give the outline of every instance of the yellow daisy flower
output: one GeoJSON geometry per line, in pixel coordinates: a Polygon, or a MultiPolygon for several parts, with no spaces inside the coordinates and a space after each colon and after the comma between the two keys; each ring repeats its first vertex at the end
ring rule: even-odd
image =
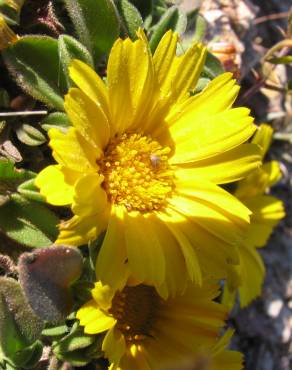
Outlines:
{"type": "Polygon", "coordinates": [[[218,333],[223,326],[227,313],[226,307],[212,300],[218,295],[218,285],[206,282],[201,287],[188,286],[183,294],[166,300],[162,299],[153,287],[145,285],[126,286],[121,290],[114,290],[98,281],[92,291],[92,299],[79,309],[76,316],[80,321],[80,325],[84,327],[84,333],[93,334],[105,333],[102,346],[104,354],[111,364],[110,369],[131,370],[148,370],[174,368],[178,365],[182,365],[188,359],[198,360],[204,358],[209,361],[210,356],[214,357],[214,364],[222,362],[232,362],[236,365],[231,370],[241,369],[242,358],[240,354],[231,355],[224,349],[229,339],[230,333],[222,340],[218,342],[218,333]]]}
{"type": "Polygon", "coordinates": [[[202,270],[207,270],[219,278],[225,276],[228,263],[239,263],[236,245],[243,236],[248,225],[250,212],[242,203],[217,185],[241,179],[260,165],[260,154],[257,145],[244,143],[256,130],[247,108],[231,108],[239,89],[229,72],[216,78],[199,94],[191,97],[189,92],[195,87],[204,64],[206,53],[205,47],[200,44],[195,44],[181,56],[176,56],[177,34],[170,31],[165,34],[152,58],[144,33],[140,30],[136,41],[118,39],[111,50],[107,68],[107,84],[90,67],[80,61],[74,60],[70,68],[70,76],[78,87],[71,88],[65,98],[65,109],[73,125],[66,133],[51,128],[49,134],[53,155],[58,164],[47,167],[37,177],[36,184],[49,203],[56,205],[71,205],[74,217],[60,225],[60,234],[57,242],[77,246],[95,239],[102,231],[106,232],[97,262],[97,278],[110,286],[121,287],[130,277],[132,282],[154,285],[163,296],[184,289],[187,279],[200,283],[202,270]]]}
{"type": "MultiPolygon", "coordinates": [[[[282,202],[276,198],[267,194],[271,186],[280,180],[281,173],[278,161],[265,162],[262,167],[254,171],[244,179],[239,182],[234,195],[240,200],[252,211],[251,222],[244,240],[241,244],[239,249],[240,259],[240,265],[232,268],[230,281],[225,292],[224,303],[233,302],[235,297],[236,289],[238,288],[241,306],[246,306],[255,298],[260,295],[265,273],[264,265],[261,257],[256,248],[265,246],[274,228],[285,215],[284,207],[282,202]]],[[[263,123],[259,128],[252,141],[252,142],[260,146],[263,159],[269,148],[272,138],[273,131],[271,127],[263,123]]]]}

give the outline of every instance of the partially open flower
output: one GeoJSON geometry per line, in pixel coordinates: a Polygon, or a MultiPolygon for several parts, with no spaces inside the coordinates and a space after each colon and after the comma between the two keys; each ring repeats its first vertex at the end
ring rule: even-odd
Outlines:
{"type": "Polygon", "coordinates": [[[110,53],[107,70],[107,85],[88,65],[76,60],[71,65],[70,76],[77,86],[71,89],[65,98],[65,109],[74,127],[65,133],[53,128],[49,133],[53,155],[58,164],[47,167],[37,176],[36,183],[49,203],[56,205],[71,205],[74,217],[61,225],[57,243],[80,245],[95,239],[102,231],[107,230],[97,261],[97,277],[109,286],[120,287],[129,279],[136,284],[143,283],[154,285],[163,297],[184,289],[188,279],[200,284],[202,271],[206,271],[219,278],[225,276],[229,263],[238,263],[237,242],[242,239],[248,226],[250,211],[234,197],[217,185],[239,180],[260,165],[260,154],[257,145],[244,143],[256,130],[247,108],[231,108],[239,89],[229,72],[216,78],[199,94],[190,97],[190,90],[194,89],[204,65],[206,50],[201,44],[194,44],[184,55],[176,56],[177,35],[171,31],[165,33],[152,58],[144,33],[140,30],[136,41],[117,39],[110,53]]]}
{"type": "MultiPolygon", "coordinates": [[[[219,331],[224,325],[224,320],[227,314],[226,307],[212,301],[218,294],[218,285],[205,282],[202,287],[188,286],[184,293],[173,298],[165,300],[161,298],[153,287],[145,285],[131,286],[126,286],[120,291],[116,291],[98,281],[92,291],[92,299],[79,309],[77,316],[86,333],[91,334],[105,333],[102,348],[111,365],[110,369],[133,370],[175,369],[184,364],[189,358],[194,362],[205,360],[208,364],[225,363],[232,363],[233,367],[226,366],[223,370],[241,370],[242,357],[240,353],[224,351],[226,344],[229,340],[230,333],[219,342],[219,331]]],[[[207,369],[220,369],[214,366],[207,369]]]]}
{"type": "MultiPolygon", "coordinates": [[[[228,301],[233,302],[235,294],[238,288],[241,306],[246,306],[255,298],[260,295],[265,271],[264,264],[261,257],[256,248],[265,246],[274,228],[285,215],[284,207],[282,201],[268,194],[270,187],[279,181],[281,177],[281,173],[279,163],[275,161],[263,163],[262,167],[254,171],[244,179],[239,182],[234,195],[240,200],[252,211],[251,222],[244,239],[241,243],[239,248],[240,260],[240,265],[235,267],[234,265],[230,271],[231,273],[225,292],[224,302],[227,304],[228,301]]],[[[271,127],[265,124],[262,124],[253,138],[252,142],[260,146],[263,159],[269,148],[272,138],[273,131],[271,127]]]]}

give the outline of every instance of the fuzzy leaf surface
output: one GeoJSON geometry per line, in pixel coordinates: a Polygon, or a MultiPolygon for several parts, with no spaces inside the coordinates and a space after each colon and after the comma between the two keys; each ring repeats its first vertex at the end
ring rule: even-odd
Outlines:
{"type": "Polygon", "coordinates": [[[8,68],[15,78],[17,83],[29,94],[35,98],[59,110],[63,110],[63,96],[66,90],[64,82],[64,77],[60,63],[58,51],[58,41],[48,36],[24,36],[1,53],[8,68]]]}

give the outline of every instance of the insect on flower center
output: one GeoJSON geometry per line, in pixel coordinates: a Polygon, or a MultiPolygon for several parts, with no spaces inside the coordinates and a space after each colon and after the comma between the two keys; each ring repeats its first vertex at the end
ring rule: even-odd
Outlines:
{"type": "Polygon", "coordinates": [[[140,342],[147,337],[151,337],[153,333],[153,326],[157,317],[157,315],[161,299],[154,288],[146,285],[139,285],[134,287],[125,287],[122,292],[116,293],[113,299],[110,312],[117,321],[117,327],[123,334],[127,342],[134,343],[140,342]]]}
{"type": "Polygon", "coordinates": [[[103,185],[108,195],[109,200],[115,204],[123,204],[129,211],[134,210],[146,212],[157,210],[164,206],[166,200],[170,195],[174,187],[173,178],[173,173],[168,163],[169,147],[162,147],[157,141],[153,140],[148,136],[144,136],[140,134],[125,134],[111,140],[105,151],[104,158],[99,163],[101,171],[105,179],[103,185]]]}

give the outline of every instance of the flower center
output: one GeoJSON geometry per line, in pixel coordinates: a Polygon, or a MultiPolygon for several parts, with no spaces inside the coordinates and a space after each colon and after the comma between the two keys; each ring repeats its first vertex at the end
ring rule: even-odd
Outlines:
{"type": "Polygon", "coordinates": [[[140,342],[147,337],[151,336],[153,325],[154,324],[161,299],[153,287],[144,285],[139,285],[134,287],[125,287],[122,292],[116,293],[113,299],[111,308],[109,311],[117,321],[117,327],[123,334],[127,342],[140,342]]]}
{"type": "Polygon", "coordinates": [[[98,162],[102,173],[105,179],[103,185],[108,195],[109,200],[115,204],[123,204],[129,211],[134,210],[146,212],[157,210],[164,206],[166,200],[170,195],[174,187],[173,177],[173,173],[168,162],[169,147],[162,147],[157,141],[153,140],[148,136],[144,136],[140,134],[125,134],[111,140],[105,151],[104,158],[98,162]]]}

